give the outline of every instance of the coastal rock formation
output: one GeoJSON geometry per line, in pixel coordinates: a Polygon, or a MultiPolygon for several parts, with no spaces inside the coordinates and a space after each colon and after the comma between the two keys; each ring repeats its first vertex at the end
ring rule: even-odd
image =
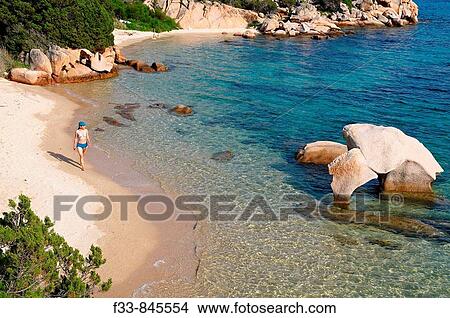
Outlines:
{"type": "Polygon", "coordinates": [[[334,177],[331,185],[334,195],[336,201],[341,202],[347,202],[354,191],[356,189],[369,181],[377,178],[378,176],[367,164],[363,154],[357,147],[342,154],[329,164],[329,173],[334,177]]]}
{"type": "Polygon", "coordinates": [[[303,163],[323,164],[324,165],[331,163],[334,159],[338,157],[348,151],[347,146],[339,143],[328,141],[319,141],[307,144],[301,149],[297,153],[296,158],[298,162],[303,163]]]}
{"type": "Polygon", "coordinates": [[[26,68],[15,68],[10,71],[9,76],[8,75],[9,80],[25,84],[34,85],[41,85],[41,86],[50,84],[52,80],[50,74],[44,71],[30,70],[26,68]]]}
{"type": "Polygon", "coordinates": [[[185,105],[179,104],[172,108],[170,111],[178,115],[184,116],[188,116],[193,114],[193,111],[191,107],[185,105]]]}
{"type": "Polygon", "coordinates": [[[115,53],[113,52],[108,51],[108,57],[106,58],[101,54],[97,51],[90,59],[90,68],[95,71],[101,73],[107,73],[111,71],[114,66],[114,56],[110,57],[112,56],[110,55],[115,53]],[[110,61],[112,57],[112,62],[108,61],[108,58],[110,61]]]}
{"type": "Polygon", "coordinates": [[[127,60],[125,64],[132,67],[136,70],[140,72],[148,73],[159,72],[164,72],[168,71],[168,67],[160,63],[153,63],[151,66],[144,62],[139,60],[127,60]]]}
{"type": "Polygon", "coordinates": [[[156,0],[156,2],[152,0],[146,0],[145,3],[151,7],[155,4],[165,12],[169,16],[177,21],[181,28],[186,29],[210,29],[233,28],[246,28],[249,23],[258,19],[258,13],[249,10],[239,9],[222,3],[206,1],[203,2],[191,0],[156,0]]]}
{"type": "Polygon", "coordinates": [[[357,0],[352,2],[352,6],[351,11],[346,5],[341,2],[340,11],[331,14],[330,19],[336,22],[339,26],[365,26],[369,25],[380,26],[403,26],[409,24],[416,24],[418,21],[418,5],[411,0],[357,0]]]}
{"type": "Polygon", "coordinates": [[[113,48],[112,48],[115,54],[115,58],[114,62],[117,64],[126,64],[127,60],[127,59],[122,53],[121,49],[117,46],[113,46],[113,48]]]}
{"type": "Polygon", "coordinates": [[[380,178],[381,185],[384,191],[393,192],[420,192],[418,193],[432,192],[432,188],[431,185],[434,180],[424,169],[421,165],[415,162],[407,160],[397,168],[391,171],[385,175],[380,178]]]}
{"type": "Polygon", "coordinates": [[[92,53],[84,49],[76,49],[60,48],[59,46],[51,45],[46,55],[38,49],[32,49],[28,55],[30,63],[30,70],[24,69],[14,69],[10,71],[9,77],[11,80],[32,85],[48,85],[54,83],[73,83],[89,81],[117,76],[118,72],[117,68],[114,63],[115,59],[115,52],[113,48],[108,48],[103,52],[92,53]]]}
{"type": "Polygon", "coordinates": [[[52,66],[48,57],[39,49],[32,49],[29,54],[30,68],[31,70],[36,71],[42,71],[51,74],[52,70],[52,66]]]}
{"type": "Polygon", "coordinates": [[[277,36],[296,36],[300,35],[307,36],[323,36],[327,35],[332,36],[343,35],[344,33],[333,21],[320,13],[314,5],[307,3],[302,3],[292,11],[290,15],[284,10],[279,10],[277,14],[273,14],[266,17],[263,21],[259,29],[261,33],[277,36]]]}
{"type": "Polygon", "coordinates": [[[411,0],[359,0],[353,1],[351,10],[347,5],[341,2],[337,8],[334,8],[334,12],[328,13],[329,8],[321,8],[319,1],[310,0],[301,2],[298,6],[291,10],[287,10],[284,8],[279,8],[276,14],[268,15],[262,22],[259,29],[263,34],[271,34],[276,36],[285,35],[294,36],[303,35],[310,36],[314,39],[326,39],[329,37],[344,35],[341,27],[355,26],[359,27],[372,26],[403,26],[409,24],[414,24],[418,22],[418,6],[411,0]]]}
{"type": "Polygon", "coordinates": [[[48,85],[54,83],[72,83],[83,82],[113,77],[118,75],[118,69],[116,64],[126,64],[134,68],[139,71],[151,73],[156,72],[164,72],[168,71],[168,67],[160,63],[153,63],[149,65],[141,61],[133,60],[127,60],[118,47],[109,47],[94,53],[86,49],[76,49],[62,48],[53,44],[45,55],[40,49],[32,49],[27,55],[30,65],[31,70],[23,69],[12,69],[8,77],[12,80],[31,85],[48,85]]]}
{"type": "Polygon", "coordinates": [[[347,143],[347,147],[337,143],[321,141],[309,144],[299,151],[297,155],[298,162],[323,164],[332,160],[328,165],[329,172],[333,177],[332,186],[335,200],[341,202],[348,202],[355,189],[371,180],[378,178],[382,190],[388,192],[432,193],[432,183],[443,170],[428,149],[416,139],[405,134],[397,128],[372,125],[368,124],[352,124],[343,127],[343,135],[347,143]]]}
{"type": "Polygon", "coordinates": [[[352,124],[343,127],[343,135],[347,142],[348,149],[359,148],[366,159],[367,163],[372,170],[381,175],[386,174],[400,167],[404,162],[408,161],[415,162],[420,165],[429,176],[435,181],[436,175],[444,171],[427,148],[416,139],[405,134],[399,129],[392,127],[377,126],[369,124],[352,124]]]}

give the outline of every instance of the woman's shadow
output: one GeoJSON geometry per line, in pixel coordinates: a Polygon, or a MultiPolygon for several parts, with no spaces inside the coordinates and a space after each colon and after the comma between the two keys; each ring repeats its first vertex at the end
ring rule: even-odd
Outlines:
{"type": "Polygon", "coordinates": [[[66,162],[67,163],[77,168],[81,168],[78,162],[61,154],[50,151],[47,151],[48,154],[54,158],[60,161],[66,162]]]}

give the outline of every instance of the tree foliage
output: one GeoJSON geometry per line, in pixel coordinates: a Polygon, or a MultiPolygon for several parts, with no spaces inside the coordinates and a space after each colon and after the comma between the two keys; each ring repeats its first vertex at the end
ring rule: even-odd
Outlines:
{"type": "Polygon", "coordinates": [[[0,0],[0,45],[15,54],[35,48],[47,49],[50,44],[56,44],[64,47],[85,48],[92,50],[104,48],[113,44],[113,22],[110,14],[101,3],[102,0],[0,0]]]}
{"type": "Polygon", "coordinates": [[[164,13],[161,9],[156,6],[152,9],[140,0],[122,1],[124,0],[104,0],[104,6],[111,12],[112,12],[115,18],[125,20],[132,23],[126,24],[127,28],[135,30],[161,32],[168,31],[179,28],[178,24],[171,18],[164,13]]]}
{"type": "Polygon", "coordinates": [[[315,3],[318,7],[320,10],[330,12],[335,12],[340,10],[340,6],[341,0],[316,0],[315,3]]]}
{"type": "Polygon", "coordinates": [[[10,212],[5,212],[0,220],[0,297],[89,297],[97,289],[105,291],[111,287],[111,279],[103,283],[96,270],[105,263],[101,249],[91,245],[90,254],[85,257],[76,249],[68,245],[63,237],[54,232],[52,223],[48,217],[42,222],[31,209],[30,199],[24,195],[20,195],[18,203],[10,200],[9,204],[10,212]]]}
{"type": "Polygon", "coordinates": [[[277,9],[277,4],[272,0],[218,0],[221,2],[235,7],[264,13],[266,14],[275,12],[277,9]]]}

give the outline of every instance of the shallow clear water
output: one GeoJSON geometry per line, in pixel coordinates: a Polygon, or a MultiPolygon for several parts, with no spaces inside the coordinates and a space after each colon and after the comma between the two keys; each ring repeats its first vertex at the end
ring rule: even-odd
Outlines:
{"type": "MultiPolygon", "coordinates": [[[[362,122],[394,126],[417,138],[427,146],[445,170],[434,185],[438,198],[434,203],[406,202],[404,206],[393,210],[394,215],[440,225],[442,231],[448,230],[450,219],[450,162],[448,156],[450,152],[450,32],[450,3],[446,1],[418,1],[421,11],[421,24],[404,28],[356,30],[356,34],[325,41],[260,37],[251,41],[224,35],[180,36],[145,42],[126,48],[127,55],[151,62],[156,60],[169,64],[170,72],[161,74],[144,74],[125,69],[116,79],[65,87],[72,93],[83,97],[93,105],[87,115],[91,125],[104,128],[106,132],[94,132],[97,143],[106,150],[135,158],[135,169],[158,179],[164,187],[179,193],[238,194],[238,208],[243,208],[252,194],[263,194],[274,209],[280,208],[280,198],[284,193],[305,192],[317,200],[330,193],[330,178],[325,167],[295,164],[295,152],[300,145],[317,140],[343,141],[341,130],[347,123],[362,122]],[[162,102],[172,106],[180,103],[192,106],[195,114],[189,117],[175,117],[166,111],[145,107],[152,102],[162,102]],[[111,103],[142,103],[142,107],[135,112],[137,122],[129,122],[115,114],[111,103]],[[230,150],[236,155],[230,162],[220,162],[209,159],[214,152],[230,150]],[[101,121],[103,116],[113,116],[130,126],[121,128],[109,126],[101,121]]],[[[295,218],[287,222],[208,222],[197,228],[198,252],[201,262],[196,280],[178,280],[153,283],[143,294],[163,296],[406,296],[450,296],[450,247],[447,240],[425,239],[387,231],[376,227],[336,223],[329,220],[306,220],[295,218]]],[[[376,186],[371,184],[360,190],[372,198],[371,204],[376,204],[376,186]]]]}

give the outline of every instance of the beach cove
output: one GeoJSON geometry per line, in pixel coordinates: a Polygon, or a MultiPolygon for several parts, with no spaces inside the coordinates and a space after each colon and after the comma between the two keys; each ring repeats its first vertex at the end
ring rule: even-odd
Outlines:
{"type": "MultiPolygon", "coordinates": [[[[18,190],[31,195],[37,213],[51,210],[53,194],[92,194],[162,192],[175,196],[181,193],[234,193],[241,197],[243,207],[252,193],[264,193],[275,208],[281,193],[303,191],[319,199],[330,192],[328,174],[320,167],[295,165],[294,153],[301,144],[334,136],[338,142],[341,127],[351,122],[370,122],[398,127],[425,143],[448,172],[448,152],[448,53],[440,44],[448,34],[438,39],[431,38],[438,28],[448,22],[448,8],[437,14],[432,5],[423,4],[425,23],[403,29],[363,30],[352,36],[321,42],[260,38],[251,42],[221,34],[173,35],[139,43],[131,41],[125,51],[128,56],[166,62],[171,70],[166,74],[139,74],[132,70],[124,70],[118,78],[99,82],[50,88],[66,96],[55,95],[42,89],[1,81],[8,97],[0,111],[7,113],[1,133],[6,150],[2,162],[12,184],[1,192],[5,198],[17,195],[18,190]],[[83,174],[69,163],[72,130],[81,116],[87,120],[94,137],[94,147],[88,156],[88,173],[83,174]],[[194,115],[188,118],[175,117],[164,110],[147,107],[159,103],[173,106],[180,102],[193,107],[194,115]],[[138,103],[142,106],[135,113],[136,123],[115,115],[114,104],[138,103]],[[228,162],[211,161],[213,153],[231,150],[235,157],[228,162]],[[103,116],[112,116],[129,127],[112,127],[103,122],[103,116]],[[23,161],[11,159],[11,152],[23,154],[23,161]],[[57,111],[61,104],[71,111],[57,111]]],[[[57,228],[73,245],[85,251],[94,241],[103,248],[108,262],[103,271],[114,280],[111,296],[448,296],[449,243],[402,235],[370,227],[339,224],[325,220],[260,223],[203,224],[192,232],[192,224],[174,225],[148,224],[137,218],[123,225],[114,217],[117,208],[106,222],[84,223],[76,218],[63,220],[57,228]]],[[[410,203],[395,214],[441,223],[444,231],[448,216],[449,181],[447,171],[434,186],[440,200],[431,204],[410,203]]],[[[375,188],[370,185],[362,189],[375,198],[375,188]]]]}

